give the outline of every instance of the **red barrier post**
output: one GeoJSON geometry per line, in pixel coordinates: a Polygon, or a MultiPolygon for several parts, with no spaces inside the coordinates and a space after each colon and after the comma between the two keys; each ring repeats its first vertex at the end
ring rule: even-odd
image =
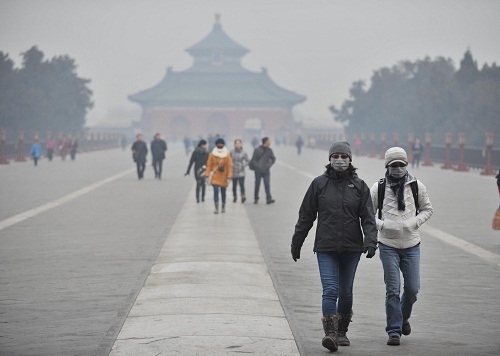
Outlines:
{"type": "Polygon", "coordinates": [[[432,140],[432,134],[430,133],[425,133],[425,159],[423,164],[421,165],[426,166],[433,166],[433,163],[431,162],[430,155],[430,147],[432,140]]]}
{"type": "Polygon", "coordinates": [[[453,167],[451,163],[450,156],[450,151],[452,140],[452,133],[449,133],[449,132],[445,134],[445,142],[446,148],[445,155],[445,162],[443,166],[440,168],[445,169],[452,169],[453,167]]]}
{"type": "Polygon", "coordinates": [[[376,157],[375,148],[375,134],[371,132],[370,137],[371,151],[369,157],[374,158],[372,157],[376,157]]]}
{"type": "Polygon", "coordinates": [[[25,162],[26,160],[24,153],[24,131],[20,130],[22,131],[19,131],[18,140],[18,155],[15,161],[18,162],[25,162]]]}
{"type": "Polygon", "coordinates": [[[411,165],[413,162],[413,147],[415,140],[415,136],[413,132],[409,132],[411,133],[408,133],[408,161],[411,165]]]}
{"type": "Polygon", "coordinates": [[[381,159],[385,159],[386,143],[386,135],[387,134],[383,133],[381,135],[381,153],[380,157],[381,159]]]}
{"type": "Polygon", "coordinates": [[[460,158],[460,159],[457,166],[456,171],[468,171],[469,169],[470,168],[466,167],[464,160],[464,149],[466,142],[466,134],[464,133],[460,133],[458,134],[459,138],[460,158]]]}
{"type": "Polygon", "coordinates": [[[0,164],[7,164],[11,163],[7,160],[6,153],[6,132],[5,130],[1,130],[0,133],[0,164]]]}
{"type": "Polygon", "coordinates": [[[483,175],[496,175],[496,173],[493,169],[493,168],[491,164],[491,153],[493,146],[493,139],[494,133],[492,132],[486,132],[486,140],[485,144],[486,148],[487,160],[486,165],[484,169],[480,174],[483,175]]]}
{"type": "Polygon", "coordinates": [[[393,140],[394,146],[399,146],[399,134],[397,133],[393,133],[393,140]]]}

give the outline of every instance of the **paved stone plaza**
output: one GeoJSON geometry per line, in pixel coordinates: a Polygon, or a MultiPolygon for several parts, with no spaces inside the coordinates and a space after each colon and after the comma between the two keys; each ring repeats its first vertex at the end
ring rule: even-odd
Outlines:
{"type": "MultiPolygon", "coordinates": [[[[322,173],[327,160],[327,152],[305,149],[299,157],[294,147],[272,146],[278,161],[271,171],[271,187],[276,204],[253,204],[253,172],[247,171],[247,203],[233,203],[230,188],[226,214],[213,215],[212,192],[208,187],[206,203],[195,203],[193,176],[183,177],[188,161],[181,146],[169,143],[162,181],[155,180],[149,161],[144,180],[138,182],[129,151],[113,150],[80,154],[76,161],[42,160],[36,168],[31,162],[0,165],[0,355],[229,355],[245,353],[260,355],[321,355],[330,353],[321,346],[321,289],[315,256],[312,252],[314,230],[308,235],[299,262],[293,262],[289,252],[290,242],[302,198],[313,177],[322,173]]],[[[411,320],[412,334],[403,338],[399,347],[386,346],[383,274],[378,254],[371,260],[362,257],[355,280],[353,320],[348,333],[352,346],[339,348],[338,355],[500,355],[500,309],[497,304],[500,294],[500,232],[491,230],[491,220],[499,201],[495,179],[475,172],[456,172],[435,166],[409,170],[426,185],[434,208],[434,216],[421,228],[422,244],[421,289],[411,320]]],[[[384,174],[383,161],[377,158],[353,156],[359,175],[370,186],[384,174]]]]}

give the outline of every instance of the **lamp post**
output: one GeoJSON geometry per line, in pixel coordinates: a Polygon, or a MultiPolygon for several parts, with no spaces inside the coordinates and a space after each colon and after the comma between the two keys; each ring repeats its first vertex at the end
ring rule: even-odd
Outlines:
{"type": "Polygon", "coordinates": [[[385,159],[386,143],[386,135],[387,134],[383,133],[381,135],[381,153],[380,157],[381,159],[385,159]]]}
{"type": "Polygon", "coordinates": [[[466,171],[470,170],[466,167],[464,160],[464,149],[466,142],[466,134],[464,133],[460,133],[458,134],[459,142],[460,154],[460,158],[456,169],[454,170],[459,171],[466,171]]]}
{"type": "Polygon", "coordinates": [[[491,164],[491,153],[493,146],[493,141],[494,133],[492,132],[486,132],[486,140],[485,144],[486,148],[487,160],[486,165],[484,169],[480,174],[483,175],[496,175],[496,173],[493,169],[492,165],[491,164]]]}
{"type": "Polygon", "coordinates": [[[425,152],[426,152],[424,161],[423,166],[433,166],[433,163],[431,162],[430,155],[430,147],[432,140],[432,134],[427,132],[426,134],[425,132],[425,139],[424,137],[425,143],[425,152]]]}
{"type": "Polygon", "coordinates": [[[15,161],[18,162],[22,162],[26,161],[24,154],[24,131],[20,130],[18,134],[18,155],[15,161]]]}
{"type": "Polygon", "coordinates": [[[445,162],[443,166],[440,168],[445,169],[451,169],[453,168],[450,160],[450,151],[452,140],[452,136],[453,134],[448,132],[448,133],[445,134],[445,143],[446,147],[445,152],[445,162]]]}
{"type": "Polygon", "coordinates": [[[0,133],[0,164],[9,164],[9,162],[6,157],[6,132],[5,130],[1,130],[0,133]]]}

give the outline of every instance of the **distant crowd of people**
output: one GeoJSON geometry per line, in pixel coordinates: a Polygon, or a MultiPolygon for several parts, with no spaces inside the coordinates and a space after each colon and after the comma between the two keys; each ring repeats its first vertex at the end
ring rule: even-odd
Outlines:
{"type": "MultiPolygon", "coordinates": [[[[62,161],[65,161],[68,154],[69,154],[72,161],[76,160],[76,156],[78,149],[78,141],[75,137],[71,138],[67,138],[63,136],[57,141],[52,137],[48,139],[45,145],[46,152],[46,156],[49,161],[52,161],[55,155],[59,155],[62,161]]],[[[39,161],[43,156],[43,151],[42,146],[39,139],[37,138],[31,147],[30,152],[30,156],[33,161],[35,166],[37,166],[39,161]]]]}
{"type": "MultiPolygon", "coordinates": [[[[217,135],[209,136],[208,140],[200,139],[191,155],[185,175],[189,175],[194,165],[194,177],[196,181],[196,202],[205,202],[206,185],[212,186],[213,190],[215,214],[226,212],[226,192],[230,182],[232,183],[233,203],[238,201],[238,190],[242,204],[247,200],[245,185],[246,168],[253,170],[255,175],[254,198],[254,204],[258,204],[260,197],[260,187],[263,182],[267,205],[275,202],[271,194],[270,175],[270,169],[276,159],[271,148],[271,140],[267,137],[261,138],[261,145],[255,148],[251,158],[244,149],[242,139],[235,139],[234,146],[229,152],[224,138],[217,135]]],[[[139,180],[143,179],[148,153],[148,146],[143,140],[142,134],[138,134],[135,141],[132,145],[132,155],[137,168],[137,175],[139,180]]],[[[161,137],[158,132],[150,145],[155,174],[155,178],[161,179],[162,165],[167,149],[167,143],[161,137]]],[[[191,148],[191,140],[186,137],[183,141],[187,155],[191,148]]]]}

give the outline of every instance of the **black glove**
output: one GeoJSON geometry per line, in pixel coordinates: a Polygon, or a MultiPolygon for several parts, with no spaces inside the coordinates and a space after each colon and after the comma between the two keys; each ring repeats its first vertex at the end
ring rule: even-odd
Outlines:
{"type": "Polygon", "coordinates": [[[299,259],[300,259],[300,248],[294,247],[293,243],[292,245],[291,243],[291,253],[292,257],[295,262],[299,259]]]}
{"type": "Polygon", "coordinates": [[[373,247],[370,246],[365,248],[363,253],[367,253],[366,258],[372,258],[375,254],[376,249],[373,247]]]}

